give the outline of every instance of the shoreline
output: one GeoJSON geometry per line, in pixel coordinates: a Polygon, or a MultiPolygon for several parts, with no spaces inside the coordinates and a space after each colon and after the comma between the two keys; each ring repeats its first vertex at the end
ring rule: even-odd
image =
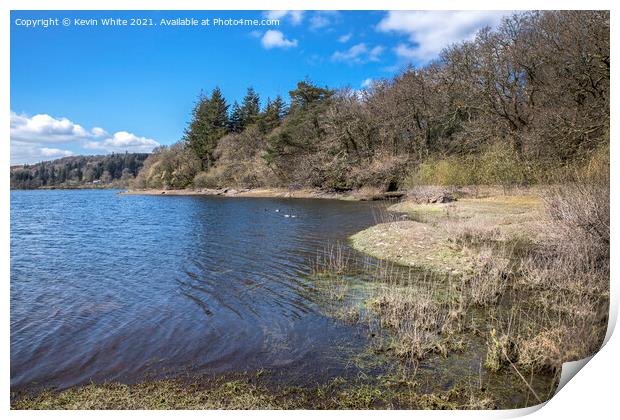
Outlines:
{"type": "Polygon", "coordinates": [[[241,189],[231,188],[222,188],[214,189],[205,188],[201,189],[150,189],[130,190],[119,192],[118,195],[149,195],[192,196],[212,196],[235,197],[264,198],[291,198],[314,199],[334,199],[348,201],[372,201],[400,199],[406,195],[404,191],[390,192],[379,192],[374,190],[368,191],[360,190],[345,192],[328,192],[317,189],[301,189],[295,190],[283,188],[245,188],[241,189]]]}
{"type": "Polygon", "coordinates": [[[60,190],[125,190],[128,188],[125,186],[110,186],[106,185],[104,186],[82,185],[77,186],[49,186],[33,188],[15,188],[11,187],[9,191],[37,191],[60,190]]]}

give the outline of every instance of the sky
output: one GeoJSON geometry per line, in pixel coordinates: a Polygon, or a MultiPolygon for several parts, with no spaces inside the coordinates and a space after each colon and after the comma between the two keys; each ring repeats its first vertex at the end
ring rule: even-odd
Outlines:
{"type": "Polygon", "coordinates": [[[45,12],[13,11],[11,15],[10,87],[11,125],[11,164],[31,163],[72,155],[135,152],[149,152],[158,145],[168,145],[180,140],[197,96],[218,86],[229,102],[241,101],[248,87],[252,86],[260,95],[263,102],[279,94],[285,98],[298,81],[308,78],[319,85],[364,89],[375,80],[390,77],[408,65],[423,66],[438,57],[443,47],[472,38],[479,29],[486,26],[495,27],[508,12],[496,11],[122,11],[49,11],[45,12]],[[108,19],[126,19],[126,25],[111,26],[108,19]],[[178,20],[194,25],[175,25],[178,20]]]}

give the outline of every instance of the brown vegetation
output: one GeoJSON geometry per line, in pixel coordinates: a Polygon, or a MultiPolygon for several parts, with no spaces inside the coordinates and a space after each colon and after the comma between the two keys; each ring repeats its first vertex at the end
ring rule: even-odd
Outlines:
{"type": "Polygon", "coordinates": [[[244,101],[247,117],[241,128],[235,118],[242,109],[236,108],[227,118],[227,106],[219,89],[214,90],[211,98],[200,97],[183,143],[153,154],[136,182],[136,188],[198,188],[275,186],[319,188],[334,191],[354,190],[366,187],[389,191],[424,184],[459,186],[486,184],[502,186],[506,191],[516,186],[556,182],[589,159],[593,152],[609,142],[609,84],[610,76],[609,11],[539,11],[518,13],[506,18],[496,30],[482,29],[474,39],[447,47],[437,60],[424,67],[406,69],[392,79],[380,80],[362,92],[349,89],[333,90],[316,86],[306,80],[290,91],[290,106],[287,112],[281,100],[268,103],[260,113],[258,95],[250,88],[244,101]]]}
{"type": "MultiPolygon", "coordinates": [[[[485,367],[490,371],[512,370],[529,387],[528,377],[533,372],[548,372],[557,376],[562,363],[590,356],[599,349],[606,331],[609,300],[609,161],[599,155],[573,176],[574,182],[538,189],[535,194],[519,191],[518,195],[460,199],[454,203],[426,204],[429,189],[418,189],[411,200],[392,206],[391,210],[407,213],[418,221],[385,221],[352,237],[353,247],[377,257],[413,268],[395,266],[380,261],[378,268],[366,260],[372,286],[367,288],[365,304],[353,303],[359,313],[352,317],[352,308],[342,312],[350,319],[364,322],[388,332],[389,341],[379,341],[380,347],[400,357],[422,359],[435,352],[445,354],[462,346],[463,333],[487,337],[485,367]]],[[[338,285],[342,301],[347,282],[341,281],[338,285]]],[[[532,389],[533,396],[539,400],[543,398],[532,389]]],[[[462,198],[464,189],[454,189],[462,198]]]]}
{"type": "Polygon", "coordinates": [[[476,395],[467,387],[457,387],[450,390],[433,393],[419,392],[416,382],[404,381],[397,377],[387,376],[372,381],[359,379],[352,381],[337,377],[324,384],[305,388],[292,386],[279,388],[268,387],[258,379],[259,375],[246,374],[235,380],[218,380],[207,383],[197,382],[186,383],[169,380],[147,382],[131,385],[115,383],[101,384],[92,384],[59,392],[48,391],[35,395],[26,395],[12,401],[10,408],[20,410],[26,409],[47,410],[54,409],[91,410],[114,409],[118,410],[135,409],[165,410],[172,409],[231,409],[235,410],[264,409],[389,409],[397,408],[418,409],[488,409],[496,407],[494,401],[484,393],[476,395]]]}

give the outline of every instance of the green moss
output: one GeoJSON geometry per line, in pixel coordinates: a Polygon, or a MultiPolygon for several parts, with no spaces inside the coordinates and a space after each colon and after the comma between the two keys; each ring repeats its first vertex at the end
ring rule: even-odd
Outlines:
{"type": "Polygon", "coordinates": [[[474,263],[472,259],[448,241],[448,238],[444,231],[423,223],[412,221],[402,221],[398,222],[386,223],[373,226],[350,237],[351,244],[356,250],[370,255],[376,258],[391,261],[397,264],[436,272],[442,274],[461,275],[471,270],[474,263]]]}
{"type": "Polygon", "coordinates": [[[226,382],[204,389],[195,384],[185,385],[177,381],[163,380],[132,385],[128,385],[116,383],[102,384],[92,384],[59,392],[46,391],[33,396],[28,396],[18,399],[12,403],[12,409],[85,409],[89,410],[104,409],[247,409],[252,408],[271,409],[281,407],[275,397],[266,393],[264,389],[241,381],[234,381],[226,382]]]}
{"type": "MultiPolygon", "coordinates": [[[[249,383],[247,379],[223,382],[205,387],[197,384],[184,384],[178,381],[168,380],[148,382],[132,385],[114,383],[102,384],[92,384],[59,392],[46,391],[39,394],[14,398],[10,407],[17,410],[62,409],[84,410],[105,409],[150,409],[154,410],[175,409],[361,409],[394,408],[424,409],[433,408],[472,408],[466,392],[459,388],[454,390],[432,394],[416,393],[417,383],[390,376],[360,380],[348,381],[342,378],[335,378],[324,384],[313,387],[289,387],[274,389],[256,384],[249,383]]],[[[476,397],[481,401],[491,401],[482,393],[476,397]]],[[[483,408],[493,408],[489,403],[483,408]]]]}
{"type": "Polygon", "coordinates": [[[471,240],[502,245],[514,245],[518,239],[529,247],[537,241],[541,231],[539,225],[541,218],[541,201],[537,196],[531,195],[497,196],[478,199],[462,199],[456,202],[443,204],[420,204],[410,201],[405,201],[389,207],[388,211],[407,213],[412,220],[379,224],[353,235],[350,239],[352,246],[359,251],[380,259],[384,259],[398,264],[446,274],[462,275],[474,272],[478,258],[458,243],[463,240],[471,240]]]}

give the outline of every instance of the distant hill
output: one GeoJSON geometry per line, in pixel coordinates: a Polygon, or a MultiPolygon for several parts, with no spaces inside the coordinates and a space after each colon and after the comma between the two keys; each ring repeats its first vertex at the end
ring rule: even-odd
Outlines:
{"type": "Polygon", "coordinates": [[[132,153],[114,154],[103,156],[72,156],[34,164],[11,166],[10,171],[10,189],[31,189],[56,187],[61,188],[98,187],[123,187],[128,185],[129,181],[135,178],[142,167],[145,160],[149,155],[148,153],[132,153]]]}

